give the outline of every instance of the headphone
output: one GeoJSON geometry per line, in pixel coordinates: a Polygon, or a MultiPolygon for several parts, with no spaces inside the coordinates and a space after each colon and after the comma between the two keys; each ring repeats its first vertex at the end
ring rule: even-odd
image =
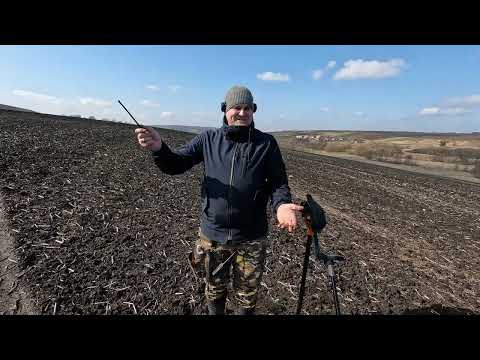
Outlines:
{"type": "MultiPolygon", "coordinates": [[[[226,111],[226,102],[222,102],[221,105],[221,111],[225,113],[226,111]]],[[[257,107],[256,103],[253,103],[253,113],[255,113],[257,109],[257,107]]]]}

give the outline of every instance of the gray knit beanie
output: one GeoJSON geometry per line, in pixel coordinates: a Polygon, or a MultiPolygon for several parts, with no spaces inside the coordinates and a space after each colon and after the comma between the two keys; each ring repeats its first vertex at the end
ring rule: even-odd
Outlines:
{"type": "Polygon", "coordinates": [[[225,97],[226,108],[225,111],[226,112],[233,107],[237,105],[243,104],[247,104],[253,109],[254,105],[253,100],[253,96],[249,89],[245,87],[241,86],[233,86],[227,93],[225,97]]]}

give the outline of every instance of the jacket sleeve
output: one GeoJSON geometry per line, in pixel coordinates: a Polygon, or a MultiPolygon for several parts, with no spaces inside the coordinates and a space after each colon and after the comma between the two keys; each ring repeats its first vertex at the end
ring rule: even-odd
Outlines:
{"type": "Polygon", "coordinates": [[[203,161],[203,142],[205,137],[205,133],[201,133],[195,137],[189,142],[181,147],[173,151],[163,141],[160,150],[151,153],[155,163],[160,169],[163,172],[170,175],[174,175],[181,174],[190,169],[195,165],[203,161]]]}
{"type": "Polygon", "coordinates": [[[285,165],[276,139],[272,137],[270,153],[268,164],[268,174],[271,192],[271,202],[276,215],[277,210],[280,205],[293,202],[292,201],[285,165]]]}

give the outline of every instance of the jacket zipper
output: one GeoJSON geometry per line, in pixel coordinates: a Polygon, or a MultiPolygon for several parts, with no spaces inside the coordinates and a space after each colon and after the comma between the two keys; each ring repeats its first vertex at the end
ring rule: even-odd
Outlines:
{"type": "Polygon", "coordinates": [[[230,181],[229,185],[228,204],[228,220],[229,232],[227,241],[228,241],[232,240],[231,223],[231,194],[233,179],[235,158],[238,145],[238,143],[236,143],[234,149],[231,165],[230,181]]]}

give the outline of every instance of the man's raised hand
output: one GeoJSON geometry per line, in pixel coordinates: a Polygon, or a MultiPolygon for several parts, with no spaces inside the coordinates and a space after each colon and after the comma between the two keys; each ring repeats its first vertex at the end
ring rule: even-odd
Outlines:
{"type": "Polygon", "coordinates": [[[145,149],[153,151],[156,151],[160,149],[162,145],[162,141],[160,136],[157,131],[150,127],[143,128],[135,128],[135,132],[137,136],[138,143],[145,149]]]}

